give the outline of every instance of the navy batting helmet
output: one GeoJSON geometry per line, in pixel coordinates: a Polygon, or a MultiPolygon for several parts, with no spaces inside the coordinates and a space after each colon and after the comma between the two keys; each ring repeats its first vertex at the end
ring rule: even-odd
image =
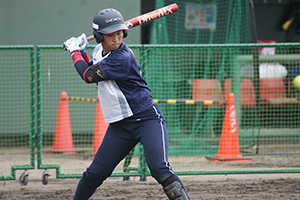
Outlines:
{"type": "Polygon", "coordinates": [[[108,34],[121,30],[123,30],[124,33],[123,38],[127,37],[127,33],[128,27],[124,24],[124,20],[123,17],[120,12],[112,8],[108,8],[110,9],[105,9],[98,12],[95,16],[93,20],[93,34],[95,38],[97,43],[101,43],[103,41],[103,37],[102,34],[108,34]]]}

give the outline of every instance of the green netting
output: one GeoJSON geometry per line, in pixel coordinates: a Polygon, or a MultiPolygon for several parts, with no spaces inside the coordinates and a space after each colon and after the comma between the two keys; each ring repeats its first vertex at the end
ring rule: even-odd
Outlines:
{"type": "MultiPolygon", "coordinates": [[[[151,44],[198,44],[247,43],[251,42],[251,37],[249,11],[247,0],[235,1],[224,1],[220,0],[208,1],[203,0],[179,1],[156,0],[156,9],[163,7],[172,3],[176,3],[179,7],[178,12],[158,20],[154,21],[151,31],[151,44]]],[[[223,83],[226,78],[234,78],[235,81],[239,81],[233,67],[234,63],[232,55],[239,54],[240,49],[206,48],[208,49],[188,48],[163,49],[158,48],[154,49],[150,49],[149,65],[160,66],[161,68],[153,67],[150,74],[160,78],[158,82],[154,83],[148,79],[151,86],[157,83],[159,90],[153,90],[157,98],[192,99],[192,88],[194,79],[218,79],[222,88],[225,88],[223,83]],[[161,56],[166,57],[163,60],[157,59],[161,56]]],[[[218,146],[214,146],[206,145],[205,140],[193,140],[195,135],[201,134],[203,138],[207,138],[221,134],[222,124],[222,120],[224,116],[224,109],[217,107],[211,107],[178,105],[168,106],[164,105],[162,108],[165,113],[169,113],[176,125],[171,127],[169,130],[171,134],[190,135],[187,146],[190,148],[202,144],[209,147],[200,149],[202,153],[216,153],[218,146]]],[[[217,90],[213,96],[220,96],[217,90]]],[[[227,97],[222,95],[222,100],[226,100],[227,97]]],[[[248,49],[248,54],[251,54],[251,49],[248,49]]],[[[238,102],[237,109],[241,108],[238,102]]],[[[179,152],[184,153],[180,150],[176,154],[179,152]]]]}
{"type": "Polygon", "coordinates": [[[0,161],[1,165],[0,170],[0,179],[15,179],[15,169],[30,169],[34,168],[35,148],[34,140],[35,136],[35,115],[35,105],[34,98],[35,94],[34,75],[34,50],[33,46],[24,46],[20,47],[14,46],[0,46],[0,58],[1,62],[0,85],[1,90],[0,107],[0,161]]]}
{"type": "MultiPolygon", "coordinates": [[[[299,67],[298,52],[298,46],[284,44],[268,45],[244,44],[230,45],[215,44],[217,45],[149,45],[143,46],[148,49],[147,80],[155,99],[175,99],[179,100],[190,99],[201,101],[212,100],[217,104],[206,107],[202,104],[192,105],[183,103],[171,104],[159,104],[166,116],[170,139],[170,149],[169,154],[179,156],[206,155],[214,155],[219,154],[220,148],[231,148],[232,143],[231,139],[226,139],[226,146],[220,147],[220,140],[225,131],[223,121],[226,117],[225,112],[225,106],[218,105],[219,101],[227,100],[229,93],[233,93],[235,97],[236,118],[238,129],[239,150],[245,155],[275,155],[281,162],[262,164],[262,166],[283,167],[298,156],[288,156],[284,159],[285,155],[299,154],[299,116],[299,95],[291,84],[292,78],[291,73],[294,68],[299,67]],[[257,48],[276,48],[276,55],[257,55],[257,48]],[[259,66],[260,80],[255,79],[255,66],[259,66]],[[258,90],[259,96],[256,96],[258,90]]],[[[261,159],[270,159],[270,157],[254,157],[250,166],[261,165],[261,159]],[[254,160],[259,162],[254,164],[254,160]]]]}
{"type": "Polygon", "coordinates": [[[247,43],[252,42],[251,37],[248,0],[225,1],[223,0],[180,0],[175,1],[167,0],[156,0],[155,8],[158,9],[176,2],[178,6],[178,12],[163,18],[154,21],[151,31],[150,44],[209,44],[214,43],[218,44],[227,43],[247,43]]]}
{"type": "MultiPolygon", "coordinates": [[[[268,44],[250,44],[218,44],[196,45],[131,45],[154,97],[163,111],[167,124],[169,135],[169,151],[170,161],[174,169],[181,174],[255,173],[276,172],[284,173],[289,172],[297,172],[299,165],[299,139],[300,135],[299,110],[299,102],[296,97],[288,74],[295,67],[299,65],[297,57],[300,44],[296,43],[268,44]],[[229,137],[225,141],[227,145],[220,147],[221,136],[232,131],[224,128],[224,119],[229,118],[232,114],[226,116],[227,100],[229,93],[233,93],[236,118],[238,147],[233,144],[236,140],[229,137]],[[219,165],[206,159],[219,153],[220,148],[232,148],[239,151],[238,155],[223,155],[226,156],[240,156],[244,158],[249,158],[248,162],[226,163],[219,165]],[[262,91],[259,100],[259,105],[256,104],[255,87],[256,80],[254,74],[256,64],[261,67],[261,79],[271,81],[271,85],[275,85],[282,80],[284,87],[273,87],[266,90],[261,86],[262,91]],[[258,60],[252,53],[263,47],[276,48],[276,55],[258,55],[258,60]],[[282,94],[283,96],[272,97],[271,94],[282,94]],[[250,90],[246,83],[252,83],[250,90]],[[264,97],[264,93],[268,94],[268,99],[264,97]]],[[[92,155],[96,104],[82,100],[68,101],[74,147],[71,154],[63,152],[53,152],[58,107],[61,91],[66,91],[69,97],[96,98],[96,90],[94,86],[84,84],[75,72],[68,54],[61,54],[61,47],[54,47],[40,46],[41,54],[40,62],[43,88],[42,97],[42,126],[43,144],[41,150],[41,163],[46,165],[56,164],[60,165],[60,172],[67,175],[60,177],[81,177],[80,171],[91,162],[85,158],[92,155]],[[62,74],[70,74],[68,81],[62,74]]],[[[120,176],[131,176],[122,172],[131,172],[133,176],[138,176],[142,173],[149,174],[143,165],[142,148],[138,147],[132,153],[132,159],[127,159],[118,166],[113,175],[120,176]]]]}

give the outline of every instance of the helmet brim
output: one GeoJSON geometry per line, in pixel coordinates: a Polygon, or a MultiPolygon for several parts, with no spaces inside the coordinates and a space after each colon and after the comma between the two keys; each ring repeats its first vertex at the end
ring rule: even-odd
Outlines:
{"type": "Polygon", "coordinates": [[[101,29],[101,31],[97,30],[101,33],[104,34],[110,34],[120,30],[128,30],[128,27],[124,24],[117,24],[101,29]]]}

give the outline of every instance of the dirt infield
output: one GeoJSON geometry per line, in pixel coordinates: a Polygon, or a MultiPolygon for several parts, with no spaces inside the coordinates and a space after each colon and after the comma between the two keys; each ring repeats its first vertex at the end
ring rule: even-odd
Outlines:
{"type": "MultiPolygon", "coordinates": [[[[274,199],[281,200],[292,199],[300,199],[300,174],[253,174],[249,175],[212,175],[180,176],[185,185],[190,197],[192,200],[205,199],[213,200],[224,199],[255,199],[259,200],[274,199]]],[[[47,185],[43,185],[39,176],[41,172],[36,175],[30,175],[28,185],[24,186],[19,185],[18,180],[12,181],[0,182],[0,199],[19,200],[38,200],[42,199],[49,200],[68,200],[72,199],[77,183],[79,179],[57,179],[51,176],[47,185]]],[[[147,181],[140,182],[139,177],[131,177],[129,181],[125,181],[121,178],[114,178],[110,177],[96,192],[90,200],[147,200],[165,200],[167,199],[160,185],[151,177],[147,177],[147,181]]]]}

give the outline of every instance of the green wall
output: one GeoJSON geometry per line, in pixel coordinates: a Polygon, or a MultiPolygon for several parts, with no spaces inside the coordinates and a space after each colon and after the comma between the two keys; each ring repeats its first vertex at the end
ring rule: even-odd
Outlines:
{"type": "MultiPolygon", "coordinates": [[[[78,36],[82,33],[86,33],[87,36],[92,35],[92,21],[95,14],[99,11],[106,8],[115,8],[121,12],[125,21],[141,14],[141,5],[140,0],[0,0],[0,45],[38,45],[59,44],[63,44],[64,41],[73,36],[78,36]]],[[[141,40],[140,31],[141,27],[136,27],[129,31],[129,36],[124,41],[126,44],[139,44],[141,40]]],[[[96,42],[92,40],[91,44],[96,44],[96,42]]]]}

